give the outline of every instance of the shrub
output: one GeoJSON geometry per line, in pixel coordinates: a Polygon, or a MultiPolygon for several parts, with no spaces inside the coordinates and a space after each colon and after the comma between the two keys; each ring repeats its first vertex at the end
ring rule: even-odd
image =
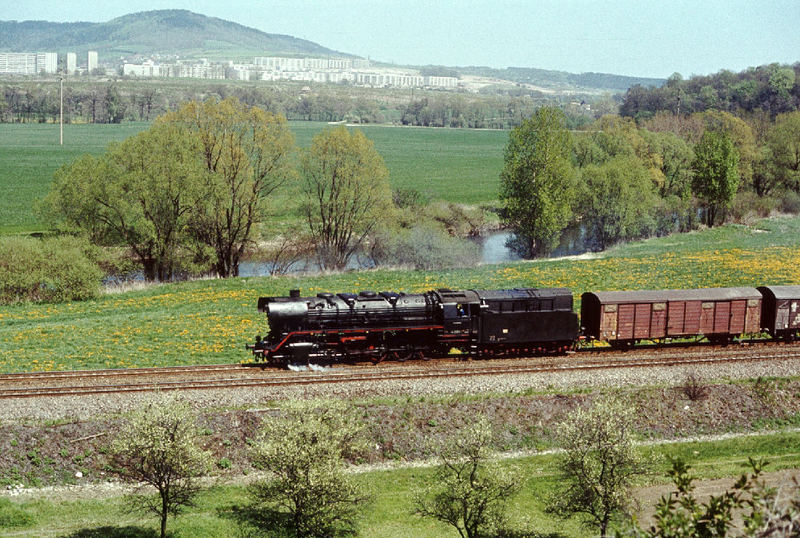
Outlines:
{"type": "Polygon", "coordinates": [[[0,304],[11,304],[25,302],[61,302],[73,300],[84,300],[96,297],[99,293],[102,276],[102,271],[89,255],[91,247],[82,240],[71,237],[40,239],[21,237],[0,237],[0,304]]]}
{"type": "Polygon", "coordinates": [[[749,224],[753,222],[757,219],[768,217],[778,204],[777,200],[769,197],[760,197],[752,192],[741,192],[736,195],[728,212],[728,216],[735,222],[745,224],[749,224]]]}
{"type": "Polygon", "coordinates": [[[130,509],[136,511],[155,513],[160,519],[161,538],[165,538],[168,515],[177,515],[184,507],[193,505],[194,498],[201,489],[198,478],[204,475],[210,466],[210,453],[198,447],[200,434],[191,405],[177,396],[170,396],[152,402],[134,411],[129,422],[120,432],[111,445],[114,460],[123,478],[137,484],[136,493],[128,497],[130,509]],[[157,495],[151,495],[152,490],[156,490],[157,495]]]}
{"type": "Polygon", "coordinates": [[[473,424],[457,431],[437,450],[441,463],[425,488],[417,491],[415,502],[415,513],[444,522],[454,527],[463,538],[471,538],[487,535],[487,531],[502,531],[505,523],[505,514],[509,500],[519,491],[520,485],[516,477],[489,463],[492,429],[488,419],[481,417],[473,424]]]}
{"type": "Polygon", "coordinates": [[[464,267],[474,265],[479,261],[479,251],[478,246],[468,240],[456,238],[437,228],[428,226],[417,226],[409,230],[401,230],[397,232],[384,232],[372,242],[371,256],[377,265],[404,266],[410,266],[417,270],[427,270],[443,268],[464,267]]]}
{"type": "Polygon", "coordinates": [[[395,207],[399,209],[417,209],[428,204],[429,200],[419,190],[412,188],[400,188],[392,191],[392,197],[395,207]]]}
{"type": "Polygon", "coordinates": [[[254,508],[259,515],[260,525],[272,530],[281,530],[290,535],[309,537],[325,537],[354,534],[360,506],[367,500],[360,487],[345,470],[345,462],[348,457],[356,457],[367,449],[362,425],[352,408],[339,401],[299,401],[290,403],[283,417],[266,418],[252,453],[254,465],[271,473],[266,481],[254,483],[251,490],[256,504],[254,508]]]}
{"type": "Polygon", "coordinates": [[[485,210],[478,208],[474,208],[452,203],[440,203],[429,204],[425,209],[425,216],[441,224],[450,235],[462,237],[467,236],[478,236],[485,229],[487,222],[485,210]]]}
{"type": "Polygon", "coordinates": [[[796,214],[800,214],[800,194],[794,191],[786,191],[780,199],[780,210],[785,213],[796,214]]]}

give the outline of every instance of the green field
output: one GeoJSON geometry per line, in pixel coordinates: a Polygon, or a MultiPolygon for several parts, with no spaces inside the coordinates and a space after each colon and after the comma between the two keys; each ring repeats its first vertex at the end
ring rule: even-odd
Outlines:
{"type": "Polygon", "coordinates": [[[362,290],[420,292],[438,288],[496,289],[519,287],[570,287],[577,298],[586,290],[658,289],[800,283],[800,217],[763,220],[753,227],[730,225],[710,230],[649,240],[622,247],[603,258],[547,260],[428,272],[378,270],[315,276],[295,276],[209,280],[159,285],[139,291],[106,295],[96,300],[59,304],[30,304],[0,307],[0,372],[238,362],[248,357],[242,346],[266,330],[264,318],[255,311],[259,295],[285,295],[289,289],[298,288],[309,295],[324,291],[349,292],[362,290]]]}
{"type": "MultiPolygon", "coordinates": [[[[496,200],[503,152],[508,133],[503,131],[493,131],[366,126],[361,129],[375,144],[391,172],[391,183],[396,188],[414,188],[430,199],[472,204],[496,200]]],[[[102,154],[109,142],[123,140],[148,127],[147,123],[124,123],[119,125],[64,125],[64,147],[59,145],[59,126],[54,124],[0,124],[0,234],[42,231],[47,226],[37,218],[32,210],[33,203],[46,195],[54,172],[62,165],[85,153],[102,154]]],[[[291,122],[299,147],[307,147],[313,135],[328,126],[323,123],[291,122]]],[[[289,212],[283,211],[278,218],[288,218],[289,212]]],[[[290,202],[281,206],[291,208],[294,204],[290,202]]],[[[297,193],[296,185],[290,192],[297,193]]]]}
{"type": "Polygon", "coordinates": [[[85,153],[98,154],[104,151],[109,142],[122,140],[139,132],[148,125],[140,123],[128,123],[119,125],[64,125],[64,146],[59,146],[59,126],[54,124],[0,124],[0,233],[12,233],[40,231],[45,227],[36,217],[32,210],[33,203],[46,195],[54,173],[60,166],[85,153]]]}
{"type": "MultiPolygon", "coordinates": [[[[146,537],[155,536],[156,520],[126,513],[122,497],[105,495],[97,499],[75,499],[51,494],[39,500],[0,500],[0,517],[17,522],[17,527],[8,529],[14,536],[86,536],[146,537]]],[[[412,514],[414,493],[432,473],[432,468],[411,468],[361,473],[357,478],[373,498],[360,519],[359,536],[375,538],[459,536],[454,529],[441,523],[421,518],[412,514]]],[[[699,479],[735,477],[747,470],[747,457],[764,458],[771,462],[766,471],[800,467],[800,456],[797,451],[800,434],[788,432],[709,442],[676,443],[643,449],[645,453],[678,455],[692,464],[692,474],[699,479]]],[[[565,538],[586,536],[588,531],[575,519],[560,521],[545,512],[546,500],[556,488],[555,455],[536,455],[502,462],[515,472],[522,487],[510,506],[508,528],[520,536],[556,536],[565,538]]],[[[206,536],[210,537],[251,536],[255,530],[247,524],[247,508],[249,501],[246,488],[240,485],[217,485],[200,495],[197,505],[178,518],[170,520],[168,527],[174,537],[206,536]]],[[[665,474],[670,464],[662,457],[652,475],[641,481],[641,485],[668,484],[665,474]]],[[[653,499],[643,499],[642,513],[646,515],[652,508],[653,499]]]]}

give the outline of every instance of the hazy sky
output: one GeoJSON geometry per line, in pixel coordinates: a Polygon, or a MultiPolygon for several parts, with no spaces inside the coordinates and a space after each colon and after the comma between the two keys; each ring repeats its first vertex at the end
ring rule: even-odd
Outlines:
{"type": "Polygon", "coordinates": [[[100,22],[133,12],[160,9],[183,9],[236,22],[269,33],[285,34],[307,39],[329,48],[377,60],[402,64],[485,65],[498,68],[515,66],[562,70],[577,73],[591,71],[637,76],[667,77],[675,71],[687,76],[714,73],[724,68],[735,71],[772,62],[789,63],[800,61],[800,0],[674,0],[652,1],[616,0],[289,0],[125,0],[0,0],[0,20],[43,20],[59,22],[85,21],[100,22]]]}

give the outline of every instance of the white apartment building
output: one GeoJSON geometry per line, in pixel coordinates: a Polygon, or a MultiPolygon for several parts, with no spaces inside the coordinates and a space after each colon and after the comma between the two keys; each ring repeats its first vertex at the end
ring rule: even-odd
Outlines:
{"type": "Polygon", "coordinates": [[[366,86],[381,87],[425,87],[456,88],[459,80],[455,77],[422,76],[413,70],[405,69],[370,68],[369,60],[338,58],[309,58],[255,57],[252,64],[212,63],[205,59],[194,61],[180,61],[168,64],[157,64],[152,61],[147,61],[141,64],[123,64],[123,75],[142,77],[175,77],[190,78],[276,81],[285,80],[304,82],[331,83],[347,82],[366,86]]]}
{"type": "Polygon", "coordinates": [[[88,51],[87,58],[87,70],[90,74],[94,70],[98,68],[98,53],[95,51],[88,51]]]}
{"type": "Polygon", "coordinates": [[[68,52],[66,58],[67,59],[66,64],[66,70],[67,74],[73,74],[77,69],[77,57],[76,53],[72,52],[68,52]]]}
{"type": "Polygon", "coordinates": [[[166,75],[162,75],[161,65],[155,65],[152,61],[148,61],[143,64],[133,64],[127,63],[123,64],[123,75],[127,76],[146,77],[160,77],[166,75]]]}
{"type": "Polygon", "coordinates": [[[41,73],[57,73],[57,53],[49,52],[40,52],[38,53],[0,53],[0,73],[9,74],[35,75],[41,73]]]}

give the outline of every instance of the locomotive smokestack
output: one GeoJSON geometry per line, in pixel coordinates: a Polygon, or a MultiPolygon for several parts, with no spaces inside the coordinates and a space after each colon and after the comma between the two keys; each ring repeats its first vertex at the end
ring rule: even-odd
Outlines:
{"type": "Polygon", "coordinates": [[[300,290],[298,289],[291,289],[289,293],[290,298],[291,298],[295,299],[300,298],[300,290]]]}

